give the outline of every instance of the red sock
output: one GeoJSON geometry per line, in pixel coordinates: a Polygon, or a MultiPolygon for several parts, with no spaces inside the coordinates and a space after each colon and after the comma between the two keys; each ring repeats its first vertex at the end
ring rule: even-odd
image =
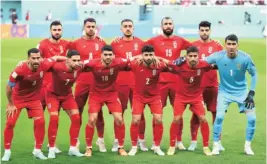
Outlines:
{"type": "Polygon", "coordinates": [[[192,141],[196,141],[197,140],[198,130],[200,125],[199,120],[197,116],[197,114],[196,116],[193,112],[190,123],[191,134],[191,137],[192,141]]]}
{"type": "Polygon", "coordinates": [[[138,132],[139,125],[137,124],[133,124],[132,122],[130,129],[130,133],[132,142],[132,146],[137,146],[138,132]]]}
{"type": "Polygon", "coordinates": [[[96,122],[96,126],[98,134],[99,139],[100,138],[103,138],[104,134],[104,121],[102,109],[101,109],[99,113],[98,112],[98,117],[96,122]]]}
{"type": "Polygon", "coordinates": [[[153,118],[152,121],[152,125],[153,137],[153,141],[155,141],[155,122],[153,118]]]}
{"type": "Polygon", "coordinates": [[[94,134],[94,127],[92,127],[87,124],[86,126],[85,133],[86,139],[86,143],[88,147],[92,147],[92,142],[94,134]]]}
{"type": "Polygon", "coordinates": [[[115,124],[115,137],[116,135],[118,140],[119,146],[119,147],[123,147],[124,143],[125,133],[125,127],[124,123],[121,125],[119,125],[115,124]]]}
{"type": "Polygon", "coordinates": [[[161,123],[159,124],[155,123],[155,125],[154,132],[155,132],[154,136],[154,140],[155,146],[159,146],[162,138],[163,132],[163,124],[161,123]]]}
{"type": "Polygon", "coordinates": [[[114,135],[115,139],[119,139],[118,138],[116,131],[116,122],[114,120],[113,124],[114,128],[114,135]]]}
{"type": "Polygon", "coordinates": [[[141,118],[139,126],[139,139],[144,140],[145,136],[144,138],[146,125],[144,114],[144,112],[141,116],[141,118]]]}
{"type": "Polygon", "coordinates": [[[182,137],[183,123],[183,118],[180,118],[182,119],[178,122],[178,126],[177,137],[177,141],[182,141],[182,137]]]}
{"type": "Polygon", "coordinates": [[[4,133],[4,145],[5,149],[10,149],[13,137],[14,132],[14,128],[16,124],[16,122],[19,116],[21,110],[18,110],[13,117],[9,117],[5,118],[7,119],[5,128],[4,133]]]}
{"type": "Polygon", "coordinates": [[[209,129],[208,122],[203,122],[201,123],[200,124],[201,130],[203,143],[203,147],[208,147],[209,143],[209,129]]]}
{"type": "Polygon", "coordinates": [[[175,147],[176,140],[178,128],[178,123],[176,123],[172,122],[170,129],[170,147],[175,147]]]}
{"type": "Polygon", "coordinates": [[[42,118],[34,120],[34,128],[35,144],[35,148],[37,149],[41,149],[43,144],[45,133],[45,122],[44,118],[42,118]]]}
{"type": "Polygon", "coordinates": [[[50,119],[48,130],[48,136],[49,146],[54,148],[56,139],[58,127],[58,122],[59,118],[58,115],[52,115],[51,114],[50,119]]]}
{"type": "Polygon", "coordinates": [[[70,145],[72,146],[76,146],[78,137],[79,136],[80,126],[80,116],[79,114],[75,114],[70,117],[71,119],[71,124],[69,132],[70,136],[70,145]]]}
{"type": "Polygon", "coordinates": [[[212,122],[213,124],[216,118],[216,112],[211,112],[212,114],[212,122]]]}

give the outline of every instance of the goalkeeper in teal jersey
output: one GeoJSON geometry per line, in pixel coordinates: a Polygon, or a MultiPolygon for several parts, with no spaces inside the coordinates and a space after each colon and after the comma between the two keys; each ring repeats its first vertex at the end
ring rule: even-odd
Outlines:
{"type": "Polygon", "coordinates": [[[216,118],[214,123],[213,136],[214,143],[212,152],[215,156],[219,154],[219,145],[218,143],[222,129],[222,125],[224,118],[225,113],[230,103],[234,102],[238,104],[239,109],[240,113],[245,113],[247,117],[247,121],[246,138],[244,149],[245,153],[249,155],[255,155],[251,148],[251,141],[253,138],[255,130],[256,117],[254,108],[255,106],[254,99],[257,76],[256,68],[250,56],[246,53],[242,51],[238,50],[238,39],[236,35],[230,35],[225,38],[225,50],[220,51],[213,54],[205,58],[204,60],[211,64],[217,65],[220,76],[220,82],[218,95],[217,102],[217,111],[216,118]],[[246,76],[245,76],[247,70],[251,77],[250,89],[248,92],[247,83],[246,76]]]}

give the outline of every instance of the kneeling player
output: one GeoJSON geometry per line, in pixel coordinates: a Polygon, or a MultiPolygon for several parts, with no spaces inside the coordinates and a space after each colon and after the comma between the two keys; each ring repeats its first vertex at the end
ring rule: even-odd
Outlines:
{"type": "Polygon", "coordinates": [[[74,50],[69,50],[67,54],[68,61],[55,64],[52,68],[52,83],[48,84],[46,95],[46,101],[49,113],[50,113],[50,119],[48,131],[49,149],[48,158],[56,158],[55,153],[56,155],[55,148],[55,142],[57,134],[59,117],[59,110],[61,106],[69,116],[71,120],[71,124],[69,132],[70,138],[70,144],[69,155],[73,155],[78,157],[85,156],[81,154],[76,146],[80,128],[80,118],[79,111],[73,96],[72,91],[72,87],[78,76],[82,70],[80,67],[80,55],[78,51],[74,50]]]}

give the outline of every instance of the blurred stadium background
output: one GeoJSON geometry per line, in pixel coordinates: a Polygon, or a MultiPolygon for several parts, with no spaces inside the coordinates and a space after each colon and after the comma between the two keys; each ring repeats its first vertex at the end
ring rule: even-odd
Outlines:
{"type": "MultiPolygon", "coordinates": [[[[257,117],[257,128],[252,147],[256,155],[252,157],[245,156],[242,151],[245,138],[246,116],[238,114],[236,105],[231,105],[225,120],[222,139],[227,152],[217,157],[207,157],[202,154],[201,145],[201,137],[200,133],[197,152],[178,152],[174,157],[157,157],[150,152],[140,153],[133,157],[119,157],[114,153],[110,152],[113,140],[113,118],[105,111],[105,140],[108,152],[104,153],[94,152],[93,158],[72,158],[67,155],[68,145],[68,129],[70,121],[66,114],[61,114],[57,144],[64,152],[54,160],[44,161],[39,161],[32,158],[31,153],[34,143],[32,128],[32,122],[28,120],[24,110],[21,115],[15,129],[12,151],[12,163],[17,164],[28,163],[54,163],[58,164],[73,163],[105,163],[109,164],[140,163],[149,164],[170,163],[193,164],[197,163],[208,164],[237,164],[242,163],[261,164],[266,163],[266,69],[266,44],[264,38],[267,34],[265,30],[266,22],[266,0],[56,0],[52,1],[38,0],[23,0],[19,1],[1,1],[1,90],[1,134],[3,130],[5,121],[5,108],[6,104],[5,87],[9,74],[20,60],[25,60],[27,50],[37,45],[40,40],[50,36],[49,25],[53,20],[60,20],[63,25],[63,38],[71,40],[82,36],[82,25],[85,18],[92,17],[97,20],[98,28],[98,33],[108,44],[114,36],[121,36],[120,23],[122,19],[128,18],[133,20],[135,25],[135,36],[145,39],[161,34],[160,21],[165,15],[173,18],[175,25],[174,34],[193,40],[198,39],[198,23],[203,20],[209,20],[212,24],[212,37],[222,41],[227,34],[234,33],[240,38],[240,49],[250,53],[258,69],[259,77],[256,93],[257,117]]],[[[166,152],[169,145],[169,128],[172,118],[172,109],[170,105],[164,109],[164,134],[162,142],[162,149],[166,152]]],[[[190,140],[189,125],[191,112],[186,110],[183,136],[184,144],[188,147],[190,140]]],[[[126,130],[125,149],[129,150],[131,145],[129,131],[131,116],[129,109],[125,114],[126,130]]],[[[149,110],[146,110],[147,124],[146,137],[148,146],[151,146],[152,135],[151,124],[151,116],[149,110]]],[[[85,147],[84,132],[85,122],[82,127],[80,136],[82,153],[85,147]]],[[[47,138],[43,148],[45,155],[47,155],[46,145],[47,138]]],[[[211,118],[208,112],[208,118],[212,133],[211,118]]],[[[46,113],[46,126],[49,120],[47,112],[46,113]]],[[[3,153],[3,139],[1,139],[1,148],[3,153]]],[[[89,117],[84,114],[84,121],[89,117]]],[[[95,144],[93,150],[97,150],[95,144]]]]}

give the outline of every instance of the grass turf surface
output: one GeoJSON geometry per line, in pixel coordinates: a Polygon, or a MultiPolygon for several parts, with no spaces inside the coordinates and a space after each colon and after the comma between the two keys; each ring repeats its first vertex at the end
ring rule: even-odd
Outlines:
{"type": "MultiPolygon", "coordinates": [[[[104,109],[105,125],[105,141],[108,153],[99,153],[95,144],[97,137],[95,130],[93,145],[93,157],[89,158],[83,158],[69,157],[67,153],[69,146],[69,132],[70,120],[65,112],[61,110],[59,128],[56,144],[64,152],[56,156],[58,157],[54,160],[42,161],[34,159],[31,153],[33,149],[34,142],[33,131],[33,124],[32,120],[27,119],[27,114],[25,109],[21,114],[16,125],[14,135],[12,146],[12,155],[10,163],[28,164],[35,163],[50,163],[54,164],[73,163],[105,163],[110,164],[114,163],[118,164],[127,163],[141,163],[146,164],[151,163],[155,164],[164,163],[168,163],[193,164],[197,163],[206,164],[237,164],[241,163],[252,164],[261,164],[266,163],[266,81],[266,44],[264,39],[240,39],[240,49],[249,53],[254,61],[258,72],[258,82],[256,90],[256,111],[257,117],[255,138],[252,143],[252,147],[255,154],[254,156],[248,156],[244,155],[243,150],[245,138],[246,123],[246,115],[238,113],[238,109],[236,104],[231,104],[225,119],[223,127],[222,141],[223,145],[227,150],[220,155],[208,157],[203,155],[202,150],[201,134],[199,133],[197,150],[195,152],[181,151],[176,151],[175,156],[167,156],[161,157],[154,155],[152,151],[139,153],[133,157],[120,157],[116,153],[112,153],[111,149],[114,137],[113,126],[113,117],[108,114],[106,106],[104,109]]],[[[37,45],[40,39],[3,39],[1,47],[2,58],[1,59],[1,96],[1,133],[3,134],[5,122],[5,109],[7,102],[5,94],[5,88],[10,73],[15,67],[18,61],[26,59],[28,49],[37,45]]],[[[162,150],[166,152],[169,146],[169,129],[172,118],[172,108],[169,104],[164,109],[164,133],[161,145],[162,150]]],[[[184,120],[183,141],[185,146],[188,147],[190,143],[190,125],[191,111],[187,110],[184,114],[184,120]]],[[[131,149],[130,132],[131,112],[129,108],[125,114],[126,131],[125,148],[127,151],[131,149]]],[[[147,123],[146,136],[147,146],[151,147],[152,139],[152,118],[148,108],[146,108],[145,113],[147,123]]],[[[85,152],[85,126],[88,116],[85,111],[83,117],[84,122],[80,132],[80,138],[81,144],[80,148],[81,152],[85,152]]],[[[209,112],[207,115],[210,127],[210,148],[212,148],[212,136],[211,115],[209,112]]],[[[48,141],[46,132],[46,137],[44,142],[43,151],[47,157],[48,152],[46,146],[48,141]]],[[[47,130],[49,120],[48,113],[46,110],[45,115],[47,130]]],[[[3,154],[3,137],[1,143],[1,158],[3,154]]],[[[84,109],[87,111],[87,105],[84,109]]]]}

